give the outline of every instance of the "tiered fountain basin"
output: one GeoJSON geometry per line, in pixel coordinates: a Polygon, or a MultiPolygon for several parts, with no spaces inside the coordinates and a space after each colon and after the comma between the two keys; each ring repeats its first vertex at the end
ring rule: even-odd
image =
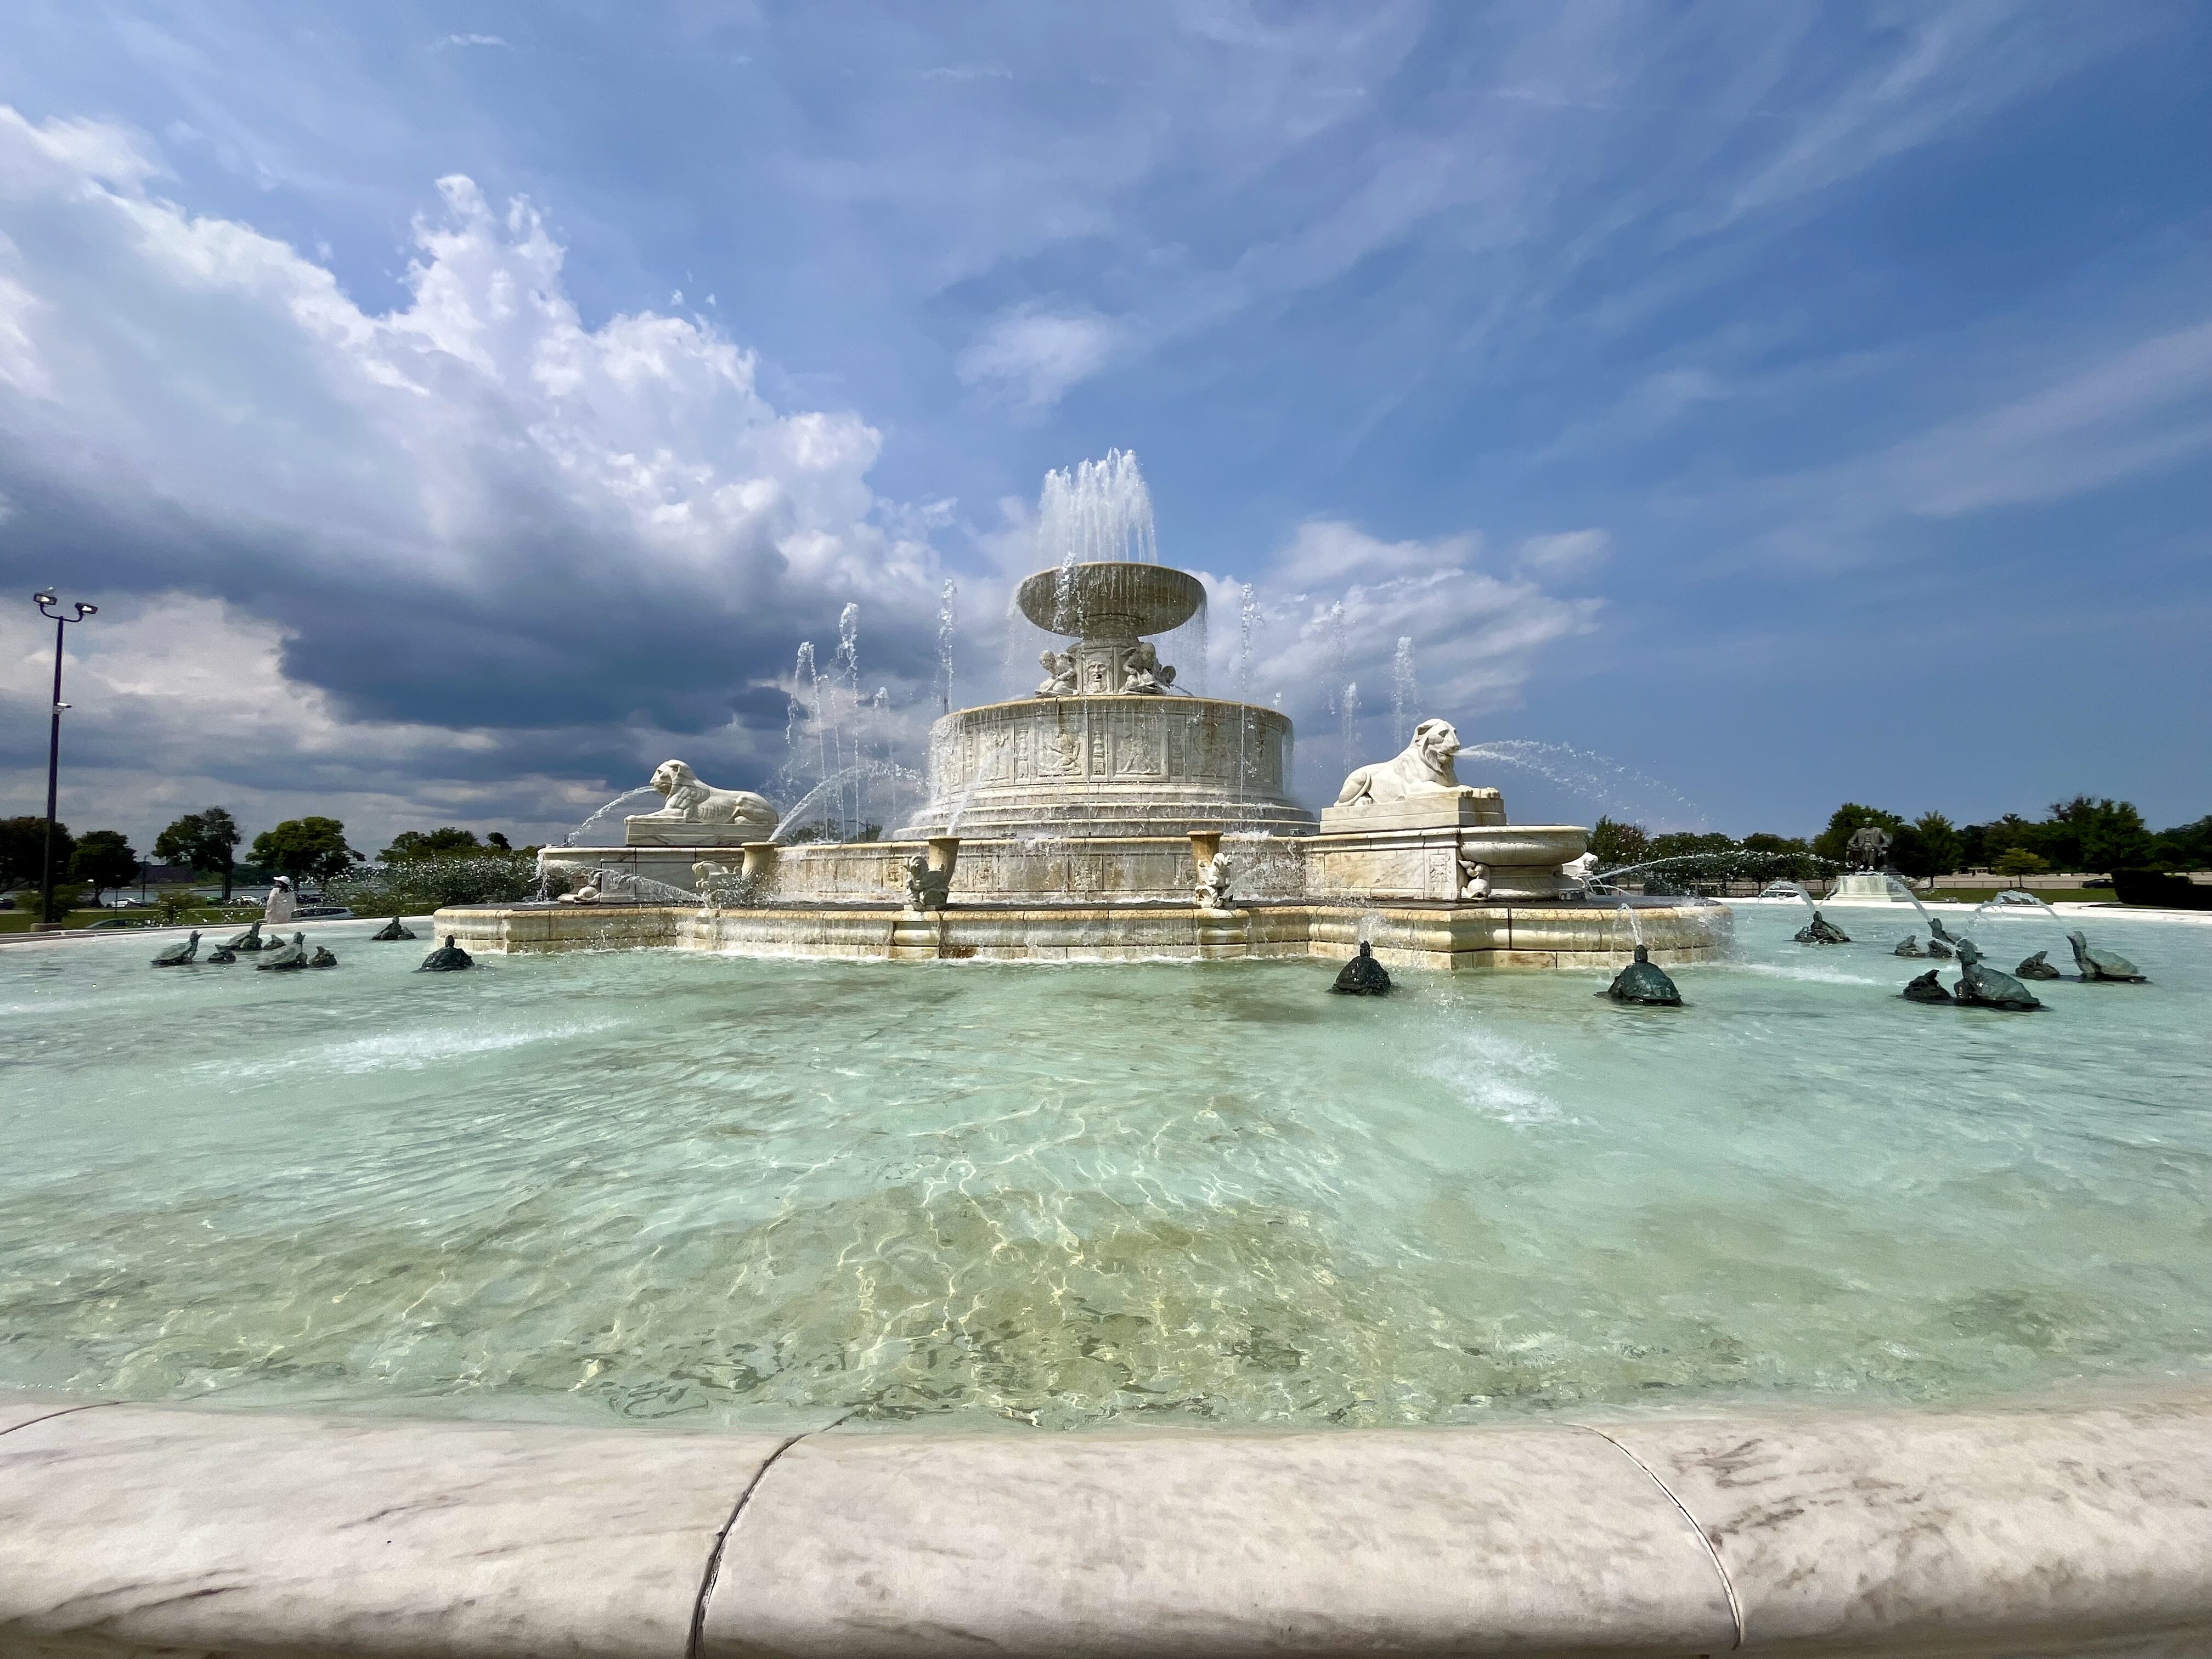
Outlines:
{"type": "Polygon", "coordinates": [[[933,799],[902,833],[909,836],[1080,834],[1087,837],[1155,836],[1233,825],[1251,830],[1310,835],[1316,817],[1283,793],[1291,765],[1291,721],[1273,709],[1214,698],[1109,695],[1031,697],[959,710],[935,722],[928,757],[933,799]]]}
{"type": "Polygon", "coordinates": [[[1583,852],[1586,833],[1577,826],[1510,825],[1496,790],[1464,788],[1401,802],[1326,810],[1318,833],[1294,836],[1217,826],[1178,836],[1006,836],[724,848],[558,849],[547,854],[548,866],[619,867],[626,852],[639,872],[689,884],[695,860],[742,872],[742,902],[460,907],[441,912],[436,925],[472,950],[511,952],[661,947],[765,955],[1008,960],[1197,960],[1346,955],[1363,939],[1388,966],[1441,969],[1618,968],[1640,940],[1664,964],[1716,960],[1729,946],[1731,913],[1723,905],[1674,900],[1586,899],[1559,867],[1583,852]],[[908,864],[916,858],[951,874],[949,904],[940,910],[908,908],[908,864]],[[1194,878],[1218,848],[1231,860],[1234,897],[1220,907],[1194,902],[1194,878]],[[1474,900],[1462,896],[1467,867],[1486,869],[1491,892],[1474,900]]]}

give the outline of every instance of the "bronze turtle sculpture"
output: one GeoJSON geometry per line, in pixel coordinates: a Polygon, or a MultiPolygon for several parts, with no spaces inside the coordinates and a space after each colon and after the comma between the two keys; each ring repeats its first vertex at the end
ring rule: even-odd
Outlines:
{"type": "Polygon", "coordinates": [[[1344,965],[1330,988],[1332,993],[1352,995],[1378,996],[1389,994],[1392,988],[1390,976],[1382,964],[1373,958],[1370,943],[1363,939],[1358,945],[1357,954],[1344,965]]]}
{"type": "Polygon", "coordinates": [[[1621,970],[1604,992],[1600,994],[1615,1001],[1644,1006],[1682,1006],[1682,999],[1677,987],[1662,969],[1650,961],[1647,946],[1638,943],[1634,948],[1633,961],[1621,970]]]}

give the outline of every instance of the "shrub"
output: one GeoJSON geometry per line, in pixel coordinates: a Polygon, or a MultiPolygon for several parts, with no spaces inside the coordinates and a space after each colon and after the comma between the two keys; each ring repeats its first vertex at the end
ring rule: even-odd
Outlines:
{"type": "Polygon", "coordinates": [[[510,902],[538,895],[538,878],[534,857],[485,851],[474,854],[451,854],[362,866],[325,883],[325,897],[364,914],[417,914],[451,905],[510,902]]]}

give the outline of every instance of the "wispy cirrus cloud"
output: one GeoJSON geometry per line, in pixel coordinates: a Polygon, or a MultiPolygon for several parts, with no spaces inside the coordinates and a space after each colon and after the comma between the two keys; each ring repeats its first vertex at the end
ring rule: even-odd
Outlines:
{"type": "Polygon", "coordinates": [[[957,371],[963,383],[1000,392],[1037,410],[1050,406],[1075,385],[1099,373],[1112,359],[1120,335],[1113,321],[1095,313],[1030,304],[991,319],[959,359],[957,371]]]}

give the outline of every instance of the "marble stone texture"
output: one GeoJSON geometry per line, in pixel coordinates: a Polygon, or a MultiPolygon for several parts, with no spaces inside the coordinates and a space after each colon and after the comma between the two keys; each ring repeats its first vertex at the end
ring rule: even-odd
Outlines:
{"type": "Polygon", "coordinates": [[[1359,805],[1324,807],[1319,815],[1323,835],[1389,830],[1456,828],[1505,824],[1507,817],[1500,791],[1492,788],[1462,786],[1453,790],[1410,796],[1394,801],[1371,801],[1359,805]]]}
{"type": "Polygon", "coordinates": [[[598,1659],[684,1659],[706,1569],[733,1510],[787,1437],[293,1417],[152,1407],[108,1406],[45,1419],[0,1436],[0,1653],[155,1650],[194,1654],[590,1655],[598,1659]]]}
{"type": "Polygon", "coordinates": [[[1857,902],[1909,902],[1908,899],[1884,875],[1863,872],[1848,873],[1838,878],[1829,899],[1857,902]]]}
{"type": "MultiPolygon", "coordinates": [[[[1203,911],[1190,904],[953,906],[919,929],[890,896],[867,908],[827,905],[707,912],[686,907],[469,907],[440,912],[432,923],[441,935],[453,932],[471,952],[522,953],[617,948],[683,948],[750,955],[907,959],[942,957],[1038,961],[1316,957],[1342,961],[1365,935],[1386,967],[1444,970],[1497,969],[1614,971],[1630,961],[1634,939],[1613,907],[1596,904],[1233,903],[1228,911],[1203,911]]],[[[1653,960],[1668,967],[1718,959],[1732,938],[1733,915],[1723,905],[1639,905],[1636,912],[1653,960]]]]}
{"type": "Polygon", "coordinates": [[[665,847],[689,848],[726,848],[739,844],[738,836],[751,841],[763,838],[768,831],[759,825],[685,820],[647,815],[624,817],[625,843],[629,848],[665,847]]]}
{"type": "MultiPolygon", "coordinates": [[[[1462,859],[1487,866],[1492,899],[1502,902],[1555,902],[1562,892],[1561,865],[1583,852],[1588,833],[1578,827],[1499,824],[1328,830],[1306,843],[1306,893],[1316,900],[1346,897],[1454,901],[1461,895],[1462,859]]],[[[1363,809],[1344,808],[1328,810],[1349,814],[1363,809]]],[[[1366,809],[1385,814],[1391,805],[1366,809]]]]}
{"type": "Polygon", "coordinates": [[[1648,1419],[1595,1425],[1650,1468],[1699,1522],[1740,1601],[1747,1650],[1814,1640],[1874,1651],[1948,1644],[1980,1652],[2086,1651],[2051,1643],[2131,1631],[2194,1630],[2198,1653],[2212,1653],[2212,1389],[2198,1388],[2120,1399],[2072,1410],[1894,1413],[1707,1423],[1648,1419]]]}
{"type": "Polygon", "coordinates": [[[1178,836],[1191,830],[1243,825],[1289,834],[1311,833],[1316,819],[1285,794],[1291,722],[1275,710],[1218,699],[1088,695],[1018,700],[955,711],[934,722],[928,756],[929,799],[911,824],[894,831],[903,839],[952,834],[1001,837],[1022,834],[1123,836],[1178,836]]]}
{"type": "Polygon", "coordinates": [[[768,1473],[731,1533],[702,1627],[704,1659],[773,1655],[866,1659],[997,1652],[1025,1656],[1531,1653],[1597,1650],[1692,1655],[1727,1650],[1735,1631],[1721,1577],[1692,1524],[1649,1477],[1595,1435],[1551,1428],[1279,1434],[1136,1431],[1080,1435],[827,1434],[802,1440],[768,1473]]]}
{"type": "Polygon", "coordinates": [[[95,1408],[106,1402],[79,1396],[42,1390],[10,1390],[0,1392],[0,1436],[48,1418],[70,1412],[95,1408]]]}

